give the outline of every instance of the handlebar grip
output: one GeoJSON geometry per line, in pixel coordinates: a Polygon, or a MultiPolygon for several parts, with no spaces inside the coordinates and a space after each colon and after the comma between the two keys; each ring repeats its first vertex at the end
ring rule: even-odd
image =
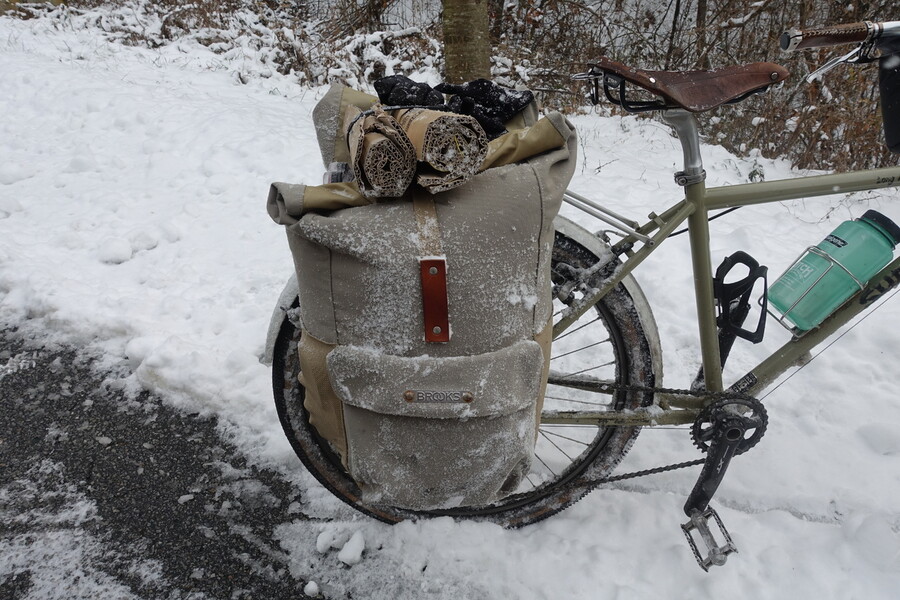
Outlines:
{"type": "Polygon", "coordinates": [[[873,24],[869,22],[854,23],[828,26],[805,30],[792,29],[783,33],[780,38],[780,46],[783,51],[790,52],[801,49],[831,46],[866,41],[874,30],[873,24]]]}

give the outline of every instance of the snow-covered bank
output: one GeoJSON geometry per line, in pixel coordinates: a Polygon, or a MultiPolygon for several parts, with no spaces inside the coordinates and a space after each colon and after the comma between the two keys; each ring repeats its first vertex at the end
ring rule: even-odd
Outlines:
{"type": "MultiPolygon", "coordinates": [[[[270,313],[292,266],[282,231],[265,215],[264,200],[271,180],[318,182],[322,168],[309,114],[321,91],[297,87],[285,78],[254,79],[242,86],[224,70],[213,70],[216,56],[200,47],[148,50],[103,44],[87,32],[35,31],[35,24],[0,18],[0,148],[0,321],[20,324],[27,318],[49,338],[89,345],[136,370],[126,385],[157,390],[179,408],[219,415],[226,433],[256,462],[278,468],[302,487],[306,511],[331,522],[286,521],[277,533],[296,573],[317,581],[328,597],[399,598],[601,598],[704,597],[720,594],[759,598],[893,598],[900,582],[900,410],[895,393],[896,360],[900,358],[899,301],[890,302],[765,400],[771,417],[768,434],[756,449],[737,460],[716,501],[742,553],[708,575],[697,568],[679,530],[682,505],[696,471],[670,473],[597,491],[568,511],[521,532],[445,519],[390,527],[359,517],[310,481],[284,439],[272,405],[267,368],[259,364],[270,313]]],[[[655,121],[578,116],[583,156],[572,187],[638,219],[675,201],[679,192],[671,178],[682,154],[665,126],[655,121]]],[[[900,221],[900,194],[881,192],[851,199],[831,198],[746,208],[714,223],[713,260],[742,248],[778,273],[807,245],[818,242],[842,220],[874,207],[900,221]]],[[[697,366],[686,238],[669,241],[636,275],[653,303],[666,354],[666,386],[687,386],[697,366]]],[[[622,469],[642,468],[696,457],[685,430],[644,431],[622,469]]],[[[778,161],[737,159],[716,147],[703,148],[711,185],[746,181],[759,168],[768,180],[792,175],[787,165],[778,161]]],[[[773,326],[763,347],[738,346],[730,360],[732,377],[746,370],[785,336],[773,326]]],[[[593,230],[600,225],[566,210],[593,230]]],[[[0,578],[12,567],[0,561],[0,578]]]]}

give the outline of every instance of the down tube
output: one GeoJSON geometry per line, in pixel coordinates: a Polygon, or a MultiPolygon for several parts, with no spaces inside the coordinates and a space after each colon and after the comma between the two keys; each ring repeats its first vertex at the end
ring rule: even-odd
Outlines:
{"type": "Polygon", "coordinates": [[[796,363],[804,354],[836,332],[839,328],[863,311],[872,307],[889,292],[900,284],[900,257],[897,257],[873,278],[863,289],[859,291],[818,327],[799,337],[794,337],[729,388],[730,390],[755,396],[796,363]]]}

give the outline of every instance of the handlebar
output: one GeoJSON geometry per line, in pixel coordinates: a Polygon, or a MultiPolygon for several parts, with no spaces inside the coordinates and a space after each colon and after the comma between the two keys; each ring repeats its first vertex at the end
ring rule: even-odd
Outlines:
{"type": "Polygon", "coordinates": [[[900,21],[878,22],[863,21],[865,22],[826,26],[805,30],[793,28],[783,33],[780,38],[780,48],[786,52],[792,52],[796,50],[832,46],[844,44],[874,42],[884,37],[900,37],[900,21]]]}

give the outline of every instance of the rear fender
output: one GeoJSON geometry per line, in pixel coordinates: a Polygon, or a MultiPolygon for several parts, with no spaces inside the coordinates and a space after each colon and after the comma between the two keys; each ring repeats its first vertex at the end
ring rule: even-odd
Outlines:
{"type": "Polygon", "coordinates": [[[299,287],[297,281],[296,274],[292,274],[287,281],[279,297],[274,310],[270,319],[267,335],[264,355],[260,358],[260,362],[267,365],[272,365],[273,361],[275,342],[282,325],[287,318],[287,313],[297,301],[299,293],[299,287]]]}

